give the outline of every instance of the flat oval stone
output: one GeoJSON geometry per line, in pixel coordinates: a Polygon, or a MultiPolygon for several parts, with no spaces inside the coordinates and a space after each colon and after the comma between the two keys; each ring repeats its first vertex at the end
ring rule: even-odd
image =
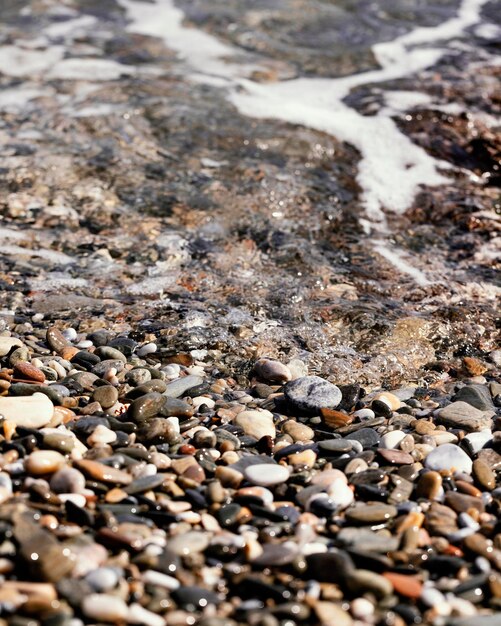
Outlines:
{"type": "Polygon", "coordinates": [[[107,409],[113,406],[118,400],[118,392],[116,388],[111,385],[104,385],[95,389],[92,396],[93,401],[98,402],[103,409],[107,409]]]}
{"type": "Polygon", "coordinates": [[[246,435],[256,438],[258,440],[265,436],[275,438],[276,434],[275,426],[273,422],[273,415],[270,411],[264,410],[249,410],[240,412],[235,419],[235,424],[241,427],[246,435]]]}
{"type": "Polygon", "coordinates": [[[128,412],[129,417],[134,421],[143,421],[147,419],[158,415],[160,410],[164,404],[165,398],[162,394],[155,392],[151,392],[134,400],[129,407],[128,412]]]}
{"type": "Polygon", "coordinates": [[[209,536],[202,532],[190,531],[173,537],[168,540],[166,547],[175,554],[181,556],[186,556],[190,554],[203,552],[209,546],[209,536]]]}
{"type": "Polygon", "coordinates": [[[247,467],[244,471],[245,478],[250,482],[257,485],[266,487],[282,483],[287,481],[289,477],[289,472],[287,468],[281,465],[261,464],[256,464],[247,467]]]}
{"type": "Polygon", "coordinates": [[[29,428],[40,428],[48,424],[52,419],[54,412],[54,406],[49,398],[44,394],[37,392],[30,396],[4,397],[0,397],[0,415],[2,415],[9,421],[18,426],[29,428]]]}
{"type": "Polygon", "coordinates": [[[66,459],[63,455],[56,451],[50,450],[38,450],[31,453],[25,460],[25,469],[29,474],[36,475],[41,475],[55,472],[66,465],[66,459]]]}
{"type": "Polygon", "coordinates": [[[83,459],[75,462],[76,467],[82,470],[83,473],[96,480],[108,483],[127,485],[132,482],[132,476],[126,472],[89,459],[83,459]]]}
{"type": "Polygon", "coordinates": [[[442,477],[437,471],[425,471],[419,478],[416,488],[416,496],[419,498],[425,498],[431,500],[437,499],[442,492],[442,477]]]}
{"type": "Polygon", "coordinates": [[[473,474],[475,479],[480,486],[489,491],[495,488],[496,484],[496,477],[493,471],[485,461],[481,459],[476,459],[473,463],[472,470],[473,468],[473,474]]]}
{"type": "Polygon", "coordinates": [[[42,370],[34,366],[27,362],[23,362],[21,361],[15,365],[14,370],[14,377],[17,378],[32,380],[41,383],[45,382],[46,377],[42,370]]]}
{"type": "Polygon", "coordinates": [[[399,444],[405,437],[406,435],[403,431],[399,430],[394,430],[396,431],[391,431],[385,434],[381,438],[380,447],[386,449],[395,449],[399,444]]]}
{"type": "Polygon", "coordinates": [[[176,379],[168,384],[166,389],[163,395],[173,398],[177,398],[183,395],[188,391],[193,388],[197,387],[202,384],[204,380],[201,376],[193,375],[189,375],[184,377],[176,379]]]}
{"type": "Polygon", "coordinates": [[[71,345],[66,339],[62,333],[55,327],[48,327],[46,334],[46,339],[48,346],[49,344],[50,349],[60,354],[66,347],[70,347],[71,345]]]}
{"type": "Polygon", "coordinates": [[[128,606],[122,599],[117,596],[109,594],[91,594],[83,598],[82,605],[82,611],[86,617],[104,622],[110,622],[115,623],[125,621],[128,614],[128,606]]]}
{"type": "Polygon", "coordinates": [[[287,400],[295,409],[310,414],[320,414],[321,408],[336,408],[342,400],[342,392],[337,386],[330,382],[317,376],[305,376],[289,382],[284,386],[284,393],[287,400]]]}
{"type": "Polygon", "coordinates": [[[287,366],[275,360],[263,358],[258,360],[255,364],[254,369],[255,372],[258,377],[266,381],[283,383],[291,380],[292,374],[287,366]]]}
{"type": "Polygon", "coordinates": [[[340,439],[327,439],[319,442],[319,446],[320,450],[327,452],[331,452],[335,454],[341,454],[346,453],[351,451],[353,446],[348,440],[340,439]]]}
{"type": "Polygon", "coordinates": [[[384,462],[394,465],[409,465],[414,463],[414,458],[408,453],[402,450],[392,449],[387,449],[379,448],[378,453],[384,460],[384,462]]]}
{"type": "Polygon", "coordinates": [[[425,460],[425,466],[432,470],[439,471],[444,470],[451,471],[464,472],[471,475],[472,469],[472,461],[468,455],[461,449],[457,446],[453,444],[444,444],[430,451],[425,460]]]}
{"type": "Polygon", "coordinates": [[[360,523],[381,523],[393,518],[397,515],[397,508],[394,506],[381,503],[367,503],[357,505],[345,511],[346,518],[350,521],[360,523]]]}
{"type": "Polygon", "coordinates": [[[349,435],[349,439],[353,439],[360,442],[365,450],[379,445],[380,441],[380,437],[376,431],[372,428],[366,428],[362,428],[354,432],[349,435]]]}

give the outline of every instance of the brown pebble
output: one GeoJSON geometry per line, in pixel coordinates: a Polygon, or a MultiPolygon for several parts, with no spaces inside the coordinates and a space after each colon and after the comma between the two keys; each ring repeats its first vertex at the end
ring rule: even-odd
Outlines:
{"type": "Polygon", "coordinates": [[[21,361],[15,365],[14,370],[14,377],[17,378],[27,379],[41,383],[45,382],[45,375],[39,368],[34,366],[27,362],[21,361]]]}
{"type": "Polygon", "coordinates": [[[402,596],[414,599],[419,599],[423,590],[422,582],[415,576],[411,576],[400,574],[393,572],[384,572],[383,576],[391,582],[395,591],[402,596]]]}
{"type": "Polygon", "coordinates": [[[88,476],[96,480],[111,483],[127,485],[132,481],[132,476],[126,472],[89,459],[84,459],[73,462],[75,466],[88,476]]]}
{"type": "Polygon", "coordinates": [[[414,459],[409,453],[402,450],[394,449],[390,449],[378,448],[378,454],[383,458],[385,462],[394,465],[410,465],[414,463],[414,459]]]}
{"type": "Polygon", "coordinates": [[[71,361],[80,350],[77,348],[72,346],[68,346],[64,348],[63,348],[60,354],[62,358],[66,360],[71,361]]]}
{"type": "Polygon", "coordinates": [[[463,357],[463,364],[470,375],[475,376],[479,376],[485,373],[488,368],[486,364],[478,359],[473,357],[463,357]]]}
{"type": "Polygon", "coordinates": [[[64,456],[58,452],[53,450],[38,450],[31,453],[25,460],[25,468],[28,473],[34,475],[41,475],[55,472],[65,466],[66,460],[64,456]]]}
{"type": "Polygon", "coordinates": [[[476,481],[480,486],[489,491],[495,488],[496,484],[496,478],[494,473],[487,463],[482,459],[476,459],[473,463],[473,475],[476,481]]]}
{"type": "Polygon", "coordinates": [[[466,494],[452,491],[448,491],[445,495],[445,503],[457,513],[468,512],[472,509],[482,513],[485,509],[485,506],[483,502],[480,498],[471,496],[466,494]]]}
{"type": "Polygon", "coordinates": [[[416,433],[420,435],[427,435],[432,433],[435,431],[435,427],[434,423],[425,419],[420,419],[416,421],[415,429],[416,433]]]}
{"type": "Polygon", "coordinates": [[[325,408],[321,408],[320,410],[322,417],[324,421],[327,426],[334,429],[342,427],[351,424],[353,420],[353,417],[342,412],[333,409],[325,408]]]}
{"type": "Polygon", "coordinates": [[[440,474],[434,471],[430,471],[422,474],[417,483],[416,492],[417,498],[425,498],[431,500],[435,500],[440,494],[442,486],[442,478],[440,474]]]}

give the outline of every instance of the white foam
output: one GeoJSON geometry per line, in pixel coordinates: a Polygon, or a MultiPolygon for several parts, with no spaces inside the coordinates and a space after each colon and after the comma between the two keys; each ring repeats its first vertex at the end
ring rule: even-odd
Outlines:
{"type": "Polygon", "coordinates": [[[402,273],[406,274],[412,277],[417,284],[421,286],[426,286],[432,283],[431,282],[424,273],[411,263],[415,261],[409,261],[405,260],[405,256],[410,256],[392,246],[388,242],[381,240],[375,240],[373,243],[375,251],[389,262],[402,273]]]}
{"type": "Polygon", "coordinates": [[[52,67],[48,75],[48,79],[77,80],[108,81],[119,79],[122,76],[136,73],[136,69],[132,66],[121,64],[111,59],[91,58],[70,58],[61,60],[52,67]]]}
{"type": "Polygon", "coordinates": [[[30,50],[12,45],[0,46],[0,72],[9,76],[19,77],[35,75],[45,72],[49,69],[56,63],[63,58],[64,50],[63,46],[53,46],[43,50],[30,50]]]}
{"type": "Polygon", "coordinates": [[[73,264],[75,260],[63,253],[52,250],[42,249],[30,249],[15,245],[3,245],[0,249],[0,254],[4,254],[10,256],[14,255],[24,257],[38,257],[54,263],[66,265],[73,264]]]}
{"type": "Polygon", "coordinates": [[[42,31],[48,37],[52,39],[62,39],[78,37],[78,36],[86,34],[90,28],[94,27],[97,23],[97,19],[95,17],[88,15],[83,15],[75,18],[51,24],[42,31]]]}
{"type": "Polygon", "coordinates": [[[30,101],[42,96],[47,95],[47,92],[41,89],[25,87],[14,88],[6,89],[0,92],[0,110],[17,110],[24,107],[30,101]]]}
{"type": "Polygon", "coordinates": [[[435,64],[445,54],[446,48],[416,48],[415,46],[447,40],[460,36],[466,28],[478,22],[481,7],[488,0],[462,0],[457,16],[435,27],[418,28],[391,41],[374,45],[373,51],[382,68],[337,79],[302,78],[273,84],[259,84],[246,79],[243,66],[227,60],[238,55],[238,49],[222,43],[211,35],[183,26],[183,13],[169,0],[161,0],[148,4],[134,0],[119,0],[119,4],[125,8],[131,21],[128,27],[129,31],[162,38],[167,46],[179,53],[187,62],[196,78],[212,84],[215,78],[230,79],[229,98],[241,113],[251,117],[273,118],[310,127],[330,134],[355,146],[361,153],[358,181],[363,190],[362,200],[372,221],[384,221],[384,209],[400,213],[410,207],[416,194],[422,185],[441,185],[447,180],[439,171],[439,163],[407,138],[386,115],[365,117],[344,104],[343,100],[354,87],[400,78],[425,69],[435,64]]]}
{"type": "Polygon", "coordinates": [[[390,114],[394,112],[404,112],[416,107],[425,106],[430,106],[434,100],[427,94],[418,92],[397,90],[393,91],[384,91],[384,100],[390,114]]]}

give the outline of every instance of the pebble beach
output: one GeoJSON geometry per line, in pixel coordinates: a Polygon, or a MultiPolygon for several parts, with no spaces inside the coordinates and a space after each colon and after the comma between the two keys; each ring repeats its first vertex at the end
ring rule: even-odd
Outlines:
{"type": "Polygon", "coordinates": [[[0,5],[0,447],[0,626],[501,626],[501,356],[499,320],[501,242],[499,154],[501,20],[495,2],[486,0],[385,2],[360,0],[276,2],[137,0],[13,0],[0,5]]]}

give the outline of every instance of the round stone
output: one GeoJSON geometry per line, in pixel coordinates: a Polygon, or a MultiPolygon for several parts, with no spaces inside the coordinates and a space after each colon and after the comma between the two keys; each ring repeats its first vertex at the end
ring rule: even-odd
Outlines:
{"type": "Polygon", "coordinates": [[[55,493],[81,493],[85,488],[85,478],[83,474],[75,468],[68,467],[64,467],[55,473],[54,473],[50,481],[51,490],[55,493]]]}
{"type": "Polygon", "coordinates": [[[341,391],[337,386],[330,382],[317,376],[306,376],[292,381],[286,384],[284,388],[284,393],[286,398],[293,408],[306,413],[319,414],[321,408],[336,408],[342,400],[342,395],[341,391]]]}
{"type": "Polygon", "coordinates": [[[190,554],[203,552],[209,544],[209,539],[208,535],[202,532],[190,531],[175,536],[167,541],[167,547],[168,549],[178,555],[182,556],[186,556],[190,554]]]}
{"type": "Polygon", "coordinates": [[[387,433],[381,437],[380,447],[387,449],[393,449],[397,448],[399,444],[404,438],[406,436],[404,432],[399,430],[394,430],[396,431],[391,431],[387,433]]]}
{"type": "Polygon", "coordinates": [[[25,469],[29,474],[36,475],[41,475],[55,472],[60,469],[66,464],[66,460],[64,456],[58,452],[50,450],[37,450],[30,454],[25,461],[25,469]]]}
{"type": "Polygon", "coordinates": [[[425,466],[430,469],[437,471],[443,470],[461,472],[471,474],[472,470],[472,461],[468,455],[461,449],[457,446],[453,444],[444,444],[430,451],[425,460],[425,466]]]}
{"type": "Polygon", "coordinates": [[[113,406],[118,400],[118,392],[116,388],[110,385],[103,385],[103,386],[96,388],[93,393],[92,398],[94,401],[99,403],[103,409],[107,409],[113,406]]]}
{"type": "Polygon", "coordinates": [[[261,486],[270,486],[286,482],[289,477],[289,472],[286,466],[267,464],[257,464],[248,466],[244,471],[244,475],[247,480],[252,483],[261,486]]]}

